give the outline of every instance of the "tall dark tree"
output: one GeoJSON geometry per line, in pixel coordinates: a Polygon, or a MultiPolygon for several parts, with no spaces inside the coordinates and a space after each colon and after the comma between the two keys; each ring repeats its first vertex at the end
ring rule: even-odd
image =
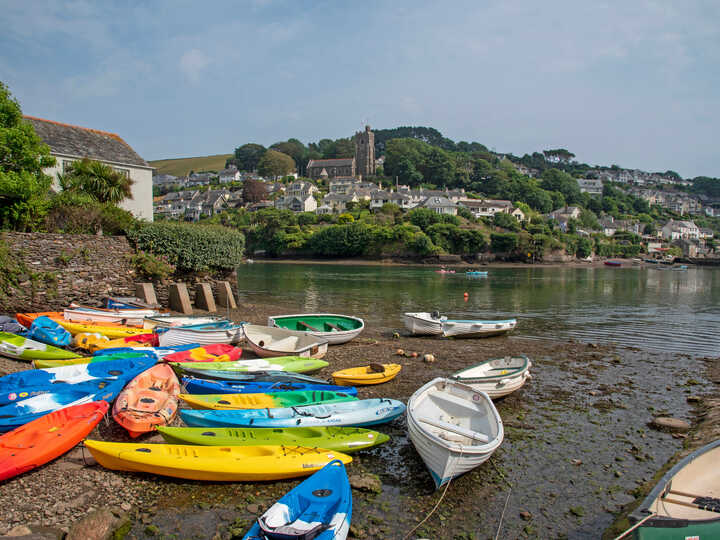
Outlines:
{"type": "Polygon", "coordinates": [[[245,179],[243,186],[243,201],[251,203],[258,202],[266,199],[268,194],[266,183],[252,179],[245,179]]]}
{"type": "Polygon", "coordinates": [[[259,161],[266,151],[265,147],[261,145],[253,143],[248,143],[235,149],[233,161],[237,168],[244,171],[253,171],[257,170],[259,161]]]}

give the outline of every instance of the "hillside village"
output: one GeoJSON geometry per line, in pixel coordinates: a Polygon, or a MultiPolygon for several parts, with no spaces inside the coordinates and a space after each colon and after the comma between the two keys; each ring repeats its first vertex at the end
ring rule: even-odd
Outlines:
{"type": "MultiPolygon", "coordinates": [[[[491,222],[496,214],[508,214],[520,224],[527,223],[531,216],[528,207],[520,202],[487,198],[481,193],[467,191],[463,188],[427,189],[420,186],[412,187],[375,175],[383,166],[384,156],[376,158],[372,149],[372,132],[369,128],[355,136],[355,154],[352,158],[310,159],[305,168],[307,177],[299,177],[296,171],[280,179],[262,177],[255,171],[242,171],[232,164],[220,171],[192,173],[184,177],[160,174],[153,177],[155,192],[166,192],[154,198],[154,214],[157,219],[198,221],[211,218],[229,210],[257,211],[268,208],[335,217],[347,212],[364,208],[376,213],[386,205],[394,205],[403,212],[424,208],[441,215],[456,216],[460,213],[491,222]],[[248,199],[244,193],[244,187],[249,181],[263,185],[265,196],[248,199]]],[[[596,167],[583,178],[576,178],[580,192],[600,199],[606,186],[611,186],[667,212],[670,217],[653,228],[637,219],[619,219],[605,212],[601,212],[593,229],[577,226],[584,208],[568,205],[541,215],[546,222],[551,222],[564,233],[569,232],[582,236],[599,235],[612,237],[619,232],[639,235],[649,253],[663,253],[671,243],[681,248],[684,255],[694,257],[713,252],[716,231],[694,224],[697,216],[720,217],[720,200],[681,191],[678,187],[692,184],[673,174],[651,173],[614,167],[596,167]]],[[[497,158],[510,164],[520,174],[530,178],[539,177],[540,171],[526,166],[509,156],[499,154],[497,158]]]]}

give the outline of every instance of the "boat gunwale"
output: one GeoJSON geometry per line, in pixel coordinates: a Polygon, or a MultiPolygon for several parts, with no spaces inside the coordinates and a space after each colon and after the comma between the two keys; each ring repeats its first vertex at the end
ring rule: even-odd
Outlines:
{"type": "Polygon", "coordinates": [[[493,375],[482,377],[476,377],[458,378],[459,375],[464,372],[501,358],[492,358],[485,360],[456,372],[448,376],[448,379],[465,384],[471,384],[474,382],[490,381],[509,377],[513,378],[523,374],[524,372],[528,372],[532,364],[527,355],[521,354],[516,356],[512,356],[509,358],[523,358],[524,362],[524,366],[517,368],[511,368],[512,372],[501,375],[493,375]]]}
{"type": "MultiPolygon", "coordinates": [[[[653,512],[650,508],[672,481],[677,474],[696,459],[706,453],[720,447],[720,438],[696,450],[682,459],[666,472],[639,505],[628,517],[631,523],[636,523],[645,518],[653,512]]],[[[675,518],[668,516],[655,516],[646,521],[642,526],[653,527],[662,527],[672,522],[677,523],[700,524],[720,522],[720,515],[717,517],[697,520],[685,518],[675,518]]]]}

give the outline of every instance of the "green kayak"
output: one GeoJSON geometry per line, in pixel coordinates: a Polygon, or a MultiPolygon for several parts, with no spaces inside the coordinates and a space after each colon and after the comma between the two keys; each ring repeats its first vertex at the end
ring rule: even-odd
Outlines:
{"type": "Polygon", "coordinates": [[[357,397],[344,392],[330,391],[302,390],[304,391],[293,391],[266,393],[203,394],[179,394],[180,398],[193,408],[198,409],[211,409],[215,410],[238,409],[282,408],[309,405],[333,403],[349,401],[357,401],[357,397]]]}
{"type": "Polygon", "coordinates": [[[4,332],[0,332],[0,354],[14,359],[31,361],[36,360],[64,360],[78,358],[79,354],[43,343],[19,336],[15,334],[4,332]]]}
{"type": "Polygon", "coordinates": [[[284,371],[300,373],[305,373],[319,370],[329,365],[328,362],[316,359],[296,356],[286,356],[263,359],[262,358],[224,362],[213,362],[171,363],[176,370],[182,370],[184,364],[194,370],[200,370],[205,369],[209,370],[233,372],[276,371],[284,371]]]}
{"type": "Polygon", "coordinates": [[[209,446],[285,445],[315,447],[345,453],[349,453],[373,447],[388,441],[390,437],[386,434],[362,428],[346,427],[308,427],[286,428],[196,428],[157,426],[158,431],[167,442],[173,444],[189,444],[209,446]]]}

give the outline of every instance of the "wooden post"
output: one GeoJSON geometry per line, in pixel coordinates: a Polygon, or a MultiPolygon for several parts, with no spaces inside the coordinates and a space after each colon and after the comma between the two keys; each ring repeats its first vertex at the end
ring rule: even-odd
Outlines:
{"type": "Polygon", "coordinates": [[[140,299],[145,303],[149,305],[158,305],[156,294],[152,283],[135,283],[135,296],[140,299]]]}
{"type": "Polygon", "coordinates": [[[225,281],[220,281],[222,282],[218,282],[217,288],[218,288],[217,292],[218,296],[217,302],[219,306],[224,307],[231,309],[236,309],[237,305],[229,282],[225,281]]]}
{"type": "Polygon", "coordinates": [[[197,308],[212,312],[216,312],[217,310],[211,286],[207,283],[198,283],[195,288],[195,304],[197,308]]]}
{"type": "Polygon", "coordinates": [[[169,286],[169,305],[172,310],[185,314],[192,314],[192,308],[187,288],[185,283],[174,283],[169,286]]]}

